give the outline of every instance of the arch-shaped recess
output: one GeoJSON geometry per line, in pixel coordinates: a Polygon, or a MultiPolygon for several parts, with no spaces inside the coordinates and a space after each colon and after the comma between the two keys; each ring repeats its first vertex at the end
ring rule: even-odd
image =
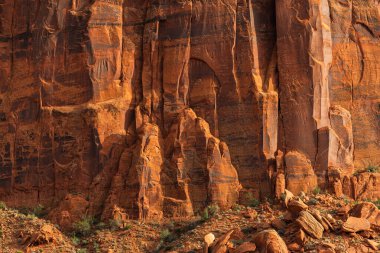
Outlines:
{"type": "Polygon", "coordinates": [[[189,79],[190,83],[189,88],[189,106],[196,112],[197,116],[202,118],[206,120],[210,125],[210,129],[213,135],[218,136],[218,124],[217,103],[217,99],[220,87],[220,83],[216,75],[214,70],[204,61],[195,58],[191,58],[189,64],[189,79]]]}

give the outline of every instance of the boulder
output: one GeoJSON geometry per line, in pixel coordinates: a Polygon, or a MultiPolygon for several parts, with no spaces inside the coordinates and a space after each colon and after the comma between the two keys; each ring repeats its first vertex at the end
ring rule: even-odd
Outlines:
{"type": "Polygon", "coordinates": [[[248,242],[244,242],[235,249],[231,250],[228,251],[231,253],[254,253],[256,250],[256,245],[254,243],[248,242]]]}
{"type": "Polygon", "coordinates": [[[271,229],[267,230],[265,230],[254,235],[253,240],[257,247],[257,251],[260,253],[288,253],[288,250],[286,245],[282,238],[281,238],[275,230],[271,229]]]}
{"type": "Polygon", "coordinates": [[[234,232],[236,230],[232,229],[222,236],[213,242],[213,244],[209,246],[211,253],[225,253],[227,252],[230,245],[229,241],[231,236],[234,232]]]}
{"type": "Polygon", "coordinates": [[[355,233],[361,231],[369,230],[371,227],[371,226],[370,222],[366,219],[365,218],[349,217],[346,222],[345,221],[342,225],[342,230],[349,233],[355,233]]]}
{"type": "Polygon", "coordinates": [[[35,247],[36,246],[49,244],[58,242],[63,240],[63,238],[59,231],[52,225],[48,224],[43,224],[38,231],[30,235],[26,235],[23,239],[22,244],[27,248],[35,247]]]}
{"type": "Polygon", "coordinates": [[[308,209],[308,207],[302,200],[298,199],[291,199],[288,204],[288,209],[292,214],[295,217],[297,217],[300,212],[308,209]]]}
{"type": "Polygon", "coordinates": [[[208,253],[210,245],[215,241],[215,235],[212,233],[208,233],[210,234],[205,235],[204,240],[203,253],[208,253]]]}
{"type": "Polygon", "coordinates": [[[294,198],[294,194],[288,190],[284,189],[286,190],[284,191],[282,197],[283,195],[283,200],[286,207],[288,207],[288,202],[289,204],[290,200],[294,198]]]}
{"type": "Polygon", "coordinates": [[[375,226],[380,227],[380,212],[376,205],[370,202],[364,202],[356,205],[349,211],[350,215],[354,217],[367,219],[371,224],[371,225],[375,226]]]}
{"type": "Polygon", "coordinates": [[[296,222],[306,233],[314,238],[319,239],[321,239],[323,235],[324,227],[315,219],[313,215],[306,211],[302,211],[299,216],[296,220],[296,222]]]}
{"type": "Polygon", "coordinates": [[[274,218],[276,219],[272,220],[271,224],[273,228],[274,228],[278,231],[279,230],[284,230],[286,227],[286,223],[282,220],[278,218],[274,218]]]}

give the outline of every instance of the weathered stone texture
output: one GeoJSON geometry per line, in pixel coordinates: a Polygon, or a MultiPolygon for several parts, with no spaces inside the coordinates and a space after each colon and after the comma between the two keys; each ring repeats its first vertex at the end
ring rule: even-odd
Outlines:
{"type": "Polygon", "coordinates": [[[79,195],[88,202],[86,213],[108,218],[113,217],[113,210],[119,210],[132,218],[154,218],[192,215],[212,203],[228,208],[239,199],[239,190],[250,197],[263,198],[275,193],[279,197],[286,187],[295,192],[312,190],[318,186],[357,198],[379,198],[380,173],[367,172],[353,175],[355,170],[378,166],[380,162],[380,3],[375,0],[306,0],[172,0],[61,0],[3,0],[0,5],[0,197],[10,205],[32,207],[38,203],[61,210],[58,204],[68,196],[79,195]]]}

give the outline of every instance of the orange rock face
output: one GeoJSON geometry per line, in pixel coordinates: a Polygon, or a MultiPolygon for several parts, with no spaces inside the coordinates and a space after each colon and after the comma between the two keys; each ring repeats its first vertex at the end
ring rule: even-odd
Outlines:
{"type": "Polygon", "coordinates": [[[357,198],[380,198],[380,175],[375,168],[380,165],[380,6],[378,1],[349,1],[327,0],[316,1],[266,0],[252,1],[238,0],[182,1],[114,0],[39,1],[3,0],[0,9],[0,198],[12,206],[34,207],[39,203],[54,210],[54,217],[62,219],[63,224],[80,213],[112,219],[116,209],[130,218],[160,218],[164,216],[190,216],[213,203],[227,209],[239,200],[239,190],[256,199],[274,195],[280,196],[286,188],[294,192],[311,191],[318,187],[357,198]],[[65,213],[70,205],[76,206],[74,213],[65,213]],[[77,207],[78,202],[84,202],[85,211],[77,207]],[[367,170],[361,174],[354,173],[359,169],[367,170]]]}

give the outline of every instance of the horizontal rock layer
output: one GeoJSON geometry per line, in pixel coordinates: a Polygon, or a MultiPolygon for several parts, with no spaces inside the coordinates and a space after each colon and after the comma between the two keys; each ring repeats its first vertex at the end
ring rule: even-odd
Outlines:
{"type": "Polygon", "coordinates": [[[280,194],[287,187],[295,193],[320,187],[357,198],[380,198],[380,176],[376,169],[380,162],[380,7],[379,1],[300,0],[212,0],[208,1],[194,0],[84,0],[40,1],[3,0],[0,7],[0,197],[10,205],[31,207],[40,204],[56,208],[53,213],[62,213],[73,195],[79,195],[89,214],[112,218],[112,210],[123,210],[129,217],[140,218],[192,215],[213,203],[226,209],[240,199],[265,197],[273,193],[280,194]],[[367,173],[354,173],[361,168],[367,173]]]}

